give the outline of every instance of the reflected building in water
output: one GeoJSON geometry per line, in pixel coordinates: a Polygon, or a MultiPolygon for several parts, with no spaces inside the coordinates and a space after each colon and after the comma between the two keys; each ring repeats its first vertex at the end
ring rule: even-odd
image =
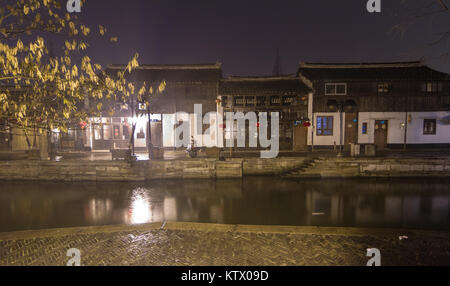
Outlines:
{"type": "Polygon", "coordinates": [[[408,180],[311,180],[295,181],[270,178],[248,178],[243,180],[171,181],[151,182],[144,184],[116,183],[112,184],[102,183],[88,185],[77,183],[67,184],[63,193],[58,184],[44,183],[22,183],[6,182],[0,186],[0,231],[7,231],[92,225],[135,224],[170,221],[234,224],[313,226],[342,226],[450,229],[450,195],[447,189],[448,182],[444,180],[408,180]]]}

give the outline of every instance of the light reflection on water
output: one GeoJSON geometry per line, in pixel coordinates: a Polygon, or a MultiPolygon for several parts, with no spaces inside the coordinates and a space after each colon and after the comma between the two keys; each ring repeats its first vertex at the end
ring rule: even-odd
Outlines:
{"type": "Polygon", "coordinates": [[[118,224],[137,224],[167,221],[180,221],[240,224],[295,225],[383,227],[394,227],[440,229],[450,229],[450,180],[434,179],[406,180],[327,180],[295,181],[270,178],[250,178],[242,180],[171,181],[140,183],[47,183],[0,182],[0,231],[6,231],[63,227],[118,224]]]}
{"type": "Polygon", "coordinates": [[[138,224],[147,223],[152,221],[152,216],[154,207],[150,203],[150,199],[144,189],[139,188],[132,191],[133,193],[131,199],[131,203],[130,208],[128,212],[128,216],[126,219],[127,223],[132,224],[138,224]]]}

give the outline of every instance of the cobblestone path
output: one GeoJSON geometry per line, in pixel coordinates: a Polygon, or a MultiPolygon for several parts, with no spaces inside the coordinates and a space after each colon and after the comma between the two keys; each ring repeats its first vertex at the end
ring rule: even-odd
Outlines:
{"type": "Polygon", "coordinates": [[[16,237],[14,233],[0,234],[0,265],[65,265],[69,259],[66,255],[68,249],[73,248],[81,249],[81,265],[175,265],[180,266],[203,265],[221,265],[232,266],[255,265],[365,265],[370,258],[366,256],[367,248],[377,248],[381,250],[381,265],[450,265],[450,234],[445,232],[441,233],[413,232],[408,233],[408,239],[401,241],[395,232],[373,232],[365,235],[363,231],[356,233],[342,229],[337,232],[294,231],[272,231],[269,226],[259,231],[257,227],[250,231],[218,227],[209,229],[208,226],[192,227],[191,223],[189,228],[176,227],[160,229],[155,227],[125,228],[108,230],[104,227],[97,230],[91,228],[89,232],[78,231],[70,231],[55,234],[54,231],[42,231],[29,234],[22,232],[16,237]]]}

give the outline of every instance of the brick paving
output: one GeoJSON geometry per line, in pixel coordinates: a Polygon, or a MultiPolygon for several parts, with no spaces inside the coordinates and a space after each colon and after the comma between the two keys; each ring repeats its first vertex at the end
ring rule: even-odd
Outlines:
{"type": "Polygon", "coordinates": [[[266,227],[260,229],[256,226],[251,230],[228,226],[204,226],[196,227],[194,223],[185,228],[180,224],[175,227],[146,227],[96,228],[57,231],[56,230],[0,234],[0,266],[29,265],[65,265],[69,259],[66,255],[68,248],[78,248],[81,252],[81,262],[82,266],[93,265],[174,265],[178,266],[217,265],[235,266],[258,265],[264,266],[293,265],[365,265],[369,259],[366,255],[367,248],[377,248],[381,250],[381,265],[450,265],[450,234],[446,232],[405,232],[409,239],[399,240],[397,231],[371,231],[366,233],[362,230],[356,231],[343,229],[325,231],[312,228],[288,228],[280,231],[276,228],[266,227]]]}

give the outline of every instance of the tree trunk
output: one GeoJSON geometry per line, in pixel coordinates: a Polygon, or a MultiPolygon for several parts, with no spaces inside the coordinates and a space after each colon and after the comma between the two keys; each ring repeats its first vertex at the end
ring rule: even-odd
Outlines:
{"type": "Polygon", "coordinates": [[[32,146],[30,141],[28,135],[26,128],[27,127],[23,127],[23,129],[26,141],[29,149],[31,149],[32,146]]]}
{"type": "Polygon", "coordinates": [[[133,150],[132,151],[133,156],[134,154],[134,135],[136,127],[136,123],[134,123],[132,124],[131,137],[130,135],[129,149],[133,150]]]}

